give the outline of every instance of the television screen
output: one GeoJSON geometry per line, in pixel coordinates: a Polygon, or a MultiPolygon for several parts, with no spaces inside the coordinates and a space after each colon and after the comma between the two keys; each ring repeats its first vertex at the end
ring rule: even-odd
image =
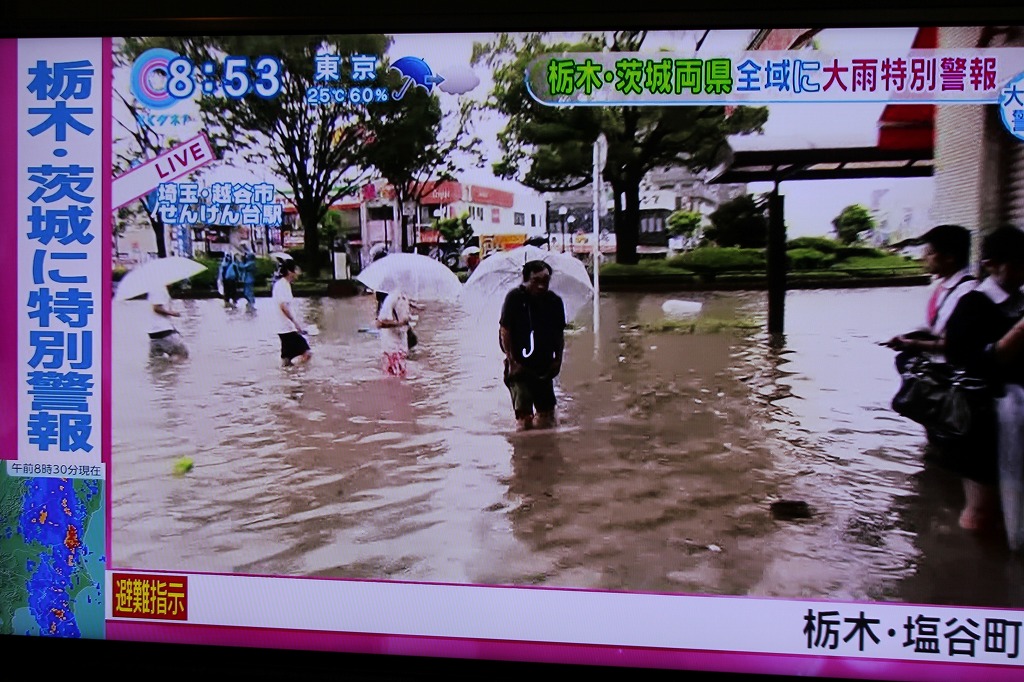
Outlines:
{"type": "Polygon", "coordinates": [[[2,251],[0,441],[0,632],[6,635],[462,659],[872,679],[1019,680],[1024,612],[1024,456],[1019,321],[1024,308],[1024,34],[1018,25],[760,25],[754,16],[746,24],[546,25],[439,33],[435,26],[259,26],[249,32],[149,23],[136,30],[7,34],[0,42],[0,247],[2,251]]]}

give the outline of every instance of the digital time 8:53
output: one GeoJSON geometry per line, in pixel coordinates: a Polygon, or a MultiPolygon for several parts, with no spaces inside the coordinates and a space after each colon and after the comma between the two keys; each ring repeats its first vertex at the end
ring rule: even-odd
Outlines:
{"type": "MultiPolygon", "coordinates": [[[[251,73],[249,58],[241,56],[228,56],[223,61],[223,73],[218,77],[217,64],[208,61],[201,66],[199,77],[200,86],[204,94],[213,94],[218,90],[223,90],[223,94],[230,99],[239,99],[252,92],[263,98],[273,98],[281,92],[281,63],[277,58],[269,56],[258,57],[251,65],[251,73]]],[[[191,97],[195,91],[197,83],[195,65],[188,57],[177,57],[168,62],[168,76],[167,91],[173,98],[182,99],[191,97]]]]}

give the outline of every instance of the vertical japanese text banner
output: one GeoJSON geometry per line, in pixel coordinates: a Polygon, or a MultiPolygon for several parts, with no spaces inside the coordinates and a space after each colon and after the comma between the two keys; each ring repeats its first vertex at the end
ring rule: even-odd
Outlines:
{"type": "Polygon", "coordinates": [[[104,85],[109,77],[103,39],[19,40],[17,51],[17,242],[18,414],[18,460],[27,474],[101,476],[102,388],[104,280],[104,247],[106,236],[109,172],[106,167],[104,85]]]}

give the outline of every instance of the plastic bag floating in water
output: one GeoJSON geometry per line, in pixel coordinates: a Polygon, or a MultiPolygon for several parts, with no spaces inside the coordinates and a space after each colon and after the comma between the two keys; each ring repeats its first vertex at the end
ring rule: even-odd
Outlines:
{"type": "Polygon", "coordinates": [[[702,305],[700,302],[672,299],[665,301],[662,305],[662,310],[668,317],[683,317],[695,315],[701,311],[702,305]]]}

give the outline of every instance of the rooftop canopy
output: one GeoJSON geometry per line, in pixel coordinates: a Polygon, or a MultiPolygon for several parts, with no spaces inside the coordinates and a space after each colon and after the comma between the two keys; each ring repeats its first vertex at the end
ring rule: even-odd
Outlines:
{"type": "Polygon", "coordinates": [[[875,147],[841,147],[837,148],[817,148],[733,151],[732,159],[727,168],[710,182],[714,184],[836,179],[923,177],[931,176],[934,168],[933,152],[931,148],[919,149],[886,149],[875,147]]]}

